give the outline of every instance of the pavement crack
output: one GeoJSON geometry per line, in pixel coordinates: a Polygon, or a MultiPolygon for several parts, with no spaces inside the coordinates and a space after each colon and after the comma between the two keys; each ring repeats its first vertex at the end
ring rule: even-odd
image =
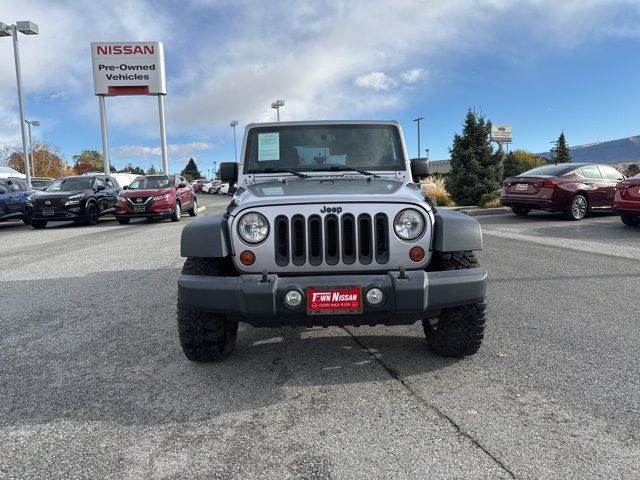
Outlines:
{"type": "Polygon", "coordinates": [[[517,478],[513,471],[502,461],[498,458],[476,439],[468,433],[464,431],[458,423],[450,416],[433,404],[430,403],[416,392],[409,383],[402,378],[397,370],[384,362],[380,357],[373,354],[367,346],[362,343],[358,337],[345,327],[340,327],[346,331],[362,350],[368,354],[373,359],[389,374],[389,376],[402,385],[405,390],[422,405],[436,413],[441,418],[447,422],[453,427],[457,434],[469,440],[475,447],[479,449],[495,462],[497,465],[513,479],[517,478]]]}

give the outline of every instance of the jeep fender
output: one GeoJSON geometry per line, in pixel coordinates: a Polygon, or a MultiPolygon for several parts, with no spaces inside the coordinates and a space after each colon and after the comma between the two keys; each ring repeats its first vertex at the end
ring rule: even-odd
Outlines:
{"type": "Polygon", "coordinates": [[[466,251],[475,251],[483,249],[481,226],[476,219],[458,211],[439,209],[435,214],[435,237],[432,249],[443,252],[466,251]]]}
{"type": "Polygon", "coordinates": [[[187,257],[223,258],[230,255],[231,251],[228,232],[228,224],[224,213],[220,212],[205,216],[193,221],[183,228],[181,239],[181,257],[187,257]]]}

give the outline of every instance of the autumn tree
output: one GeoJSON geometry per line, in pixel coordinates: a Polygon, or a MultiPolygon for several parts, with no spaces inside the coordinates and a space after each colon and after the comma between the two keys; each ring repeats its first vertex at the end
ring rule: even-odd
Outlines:
{"type": "Polygon", "coordinates": [[[191,181],[197,179],[202,178],[202,175],[199,170],[194,159],[190,158],[184,170],[182,170],[181,175],[185,177],[187,180],[191,181]]]}
{"type": "Polygon", "coordinates": [[[451,156],[451,170],[447,177],[445,185],[447,190],[455,202],[460,205],[476,205],[482,195],[498,190],[502,176],[502,169],[501,152],[494,152],[489,140],[491,122],[472,110],[468,110],[465,121],[462,134],[454,136],[453,145],[450,150],[451,156]]]}
{"type": "MultiPolygon", "coordinates": [[[[92,150],[83,150],[81,153],[73,157],[74,161],[73,167],[76,174],[80,175],[89,172],[104,172],[104,163],[102,155],[98,151],[92,150]]],[[[110,171],[115,173],[116,169],[110,164],[110,171]]]]}
{"type": "Polygon", "coordinates": [[[555,160],[554,158],[555,163],[566,163],[571,162],[571,156],[570,151],[565,138],[564,132],[562,132],[558,139],[556,145],[555,154],[555,160]]]}
{"type": "MultiPolygon", "coordinates": [[[[45,143],[34,142],[30,156],[30,161],[31,171],[34,172],[34,176],[53,178],[57,178],[66,175],[68,166],[64,160],[59,148],[55,146],[51,146],[45,143]]],[[[6,150],[6,158],[5,163],[10,167],[19,172],[24,174],[24,155],[21,147],[15,146],[6,150]]]]}
{"type": "Polygon", "coordinates": [[[520,174],[535,167],[543,165],[547,163],[545,159],[537,156],[530,152],[520,149],[516,149],[507,154],[503,164],[503,177],[506,178],[519,175],[520,174]]]}

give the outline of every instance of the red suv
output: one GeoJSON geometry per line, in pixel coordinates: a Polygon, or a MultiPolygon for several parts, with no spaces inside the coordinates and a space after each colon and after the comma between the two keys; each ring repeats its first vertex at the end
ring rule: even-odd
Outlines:
{"type": "Polygon", "coordinates": [[[621,215],[621,219],[624,224],[630,226],[636,226],[640,225],[640,174],[625,180],[617,184],[613,205],[613,212],[621,215]]]}
{"type": "Polygon", "coordinates": [[[533,209],[555,212],[564,212],[566,217],[573,220],[580,220],[591,210],[611,210],[616,184],[624,178],[623,174],[609,165],[593,164],[565,163],[563,164],[541,166],[505,180],[500,195],[501,204],[512,208],[514,214],[522,216],[526,215],[533,209]]]}
{"type": "Polygon", "coordinates": [[[162,219],[169,218],[175,222],[179,221],[183,211],[188,212],[190,216],[197,216],[197,200],[192,188],[182,176],[176,175],[168,176],[150,176],[138,177],[117,196],[115,215],[119,223],[128,224],[131,218],[145,217],[151,219],[162,219]]]}

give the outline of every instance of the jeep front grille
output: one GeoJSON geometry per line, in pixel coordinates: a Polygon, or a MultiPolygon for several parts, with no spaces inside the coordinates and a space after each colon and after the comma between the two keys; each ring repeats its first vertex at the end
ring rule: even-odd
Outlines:
{"type": "Polygon", "coordinates": [[[277,266],[287,266],[290,261],[295,265],[303,265],[307,262],[314,267],[324,263],[328,265],[336,265],[341,261],[349,266],[357,260],[363,265],[370,265],[374,259],[377,264],[386,264],[389,259],[389,237],[388,218],[384,213],[378,213],[373,217],[369,214],[361,214],[356,218],[351,214],[346,214],[339,217],[332,213],[323,217],[314,214],[308,217],[301,215],[295,215],[290,219],[279,214],[274,223],[274,235],[275,257],[277,266]]]}

